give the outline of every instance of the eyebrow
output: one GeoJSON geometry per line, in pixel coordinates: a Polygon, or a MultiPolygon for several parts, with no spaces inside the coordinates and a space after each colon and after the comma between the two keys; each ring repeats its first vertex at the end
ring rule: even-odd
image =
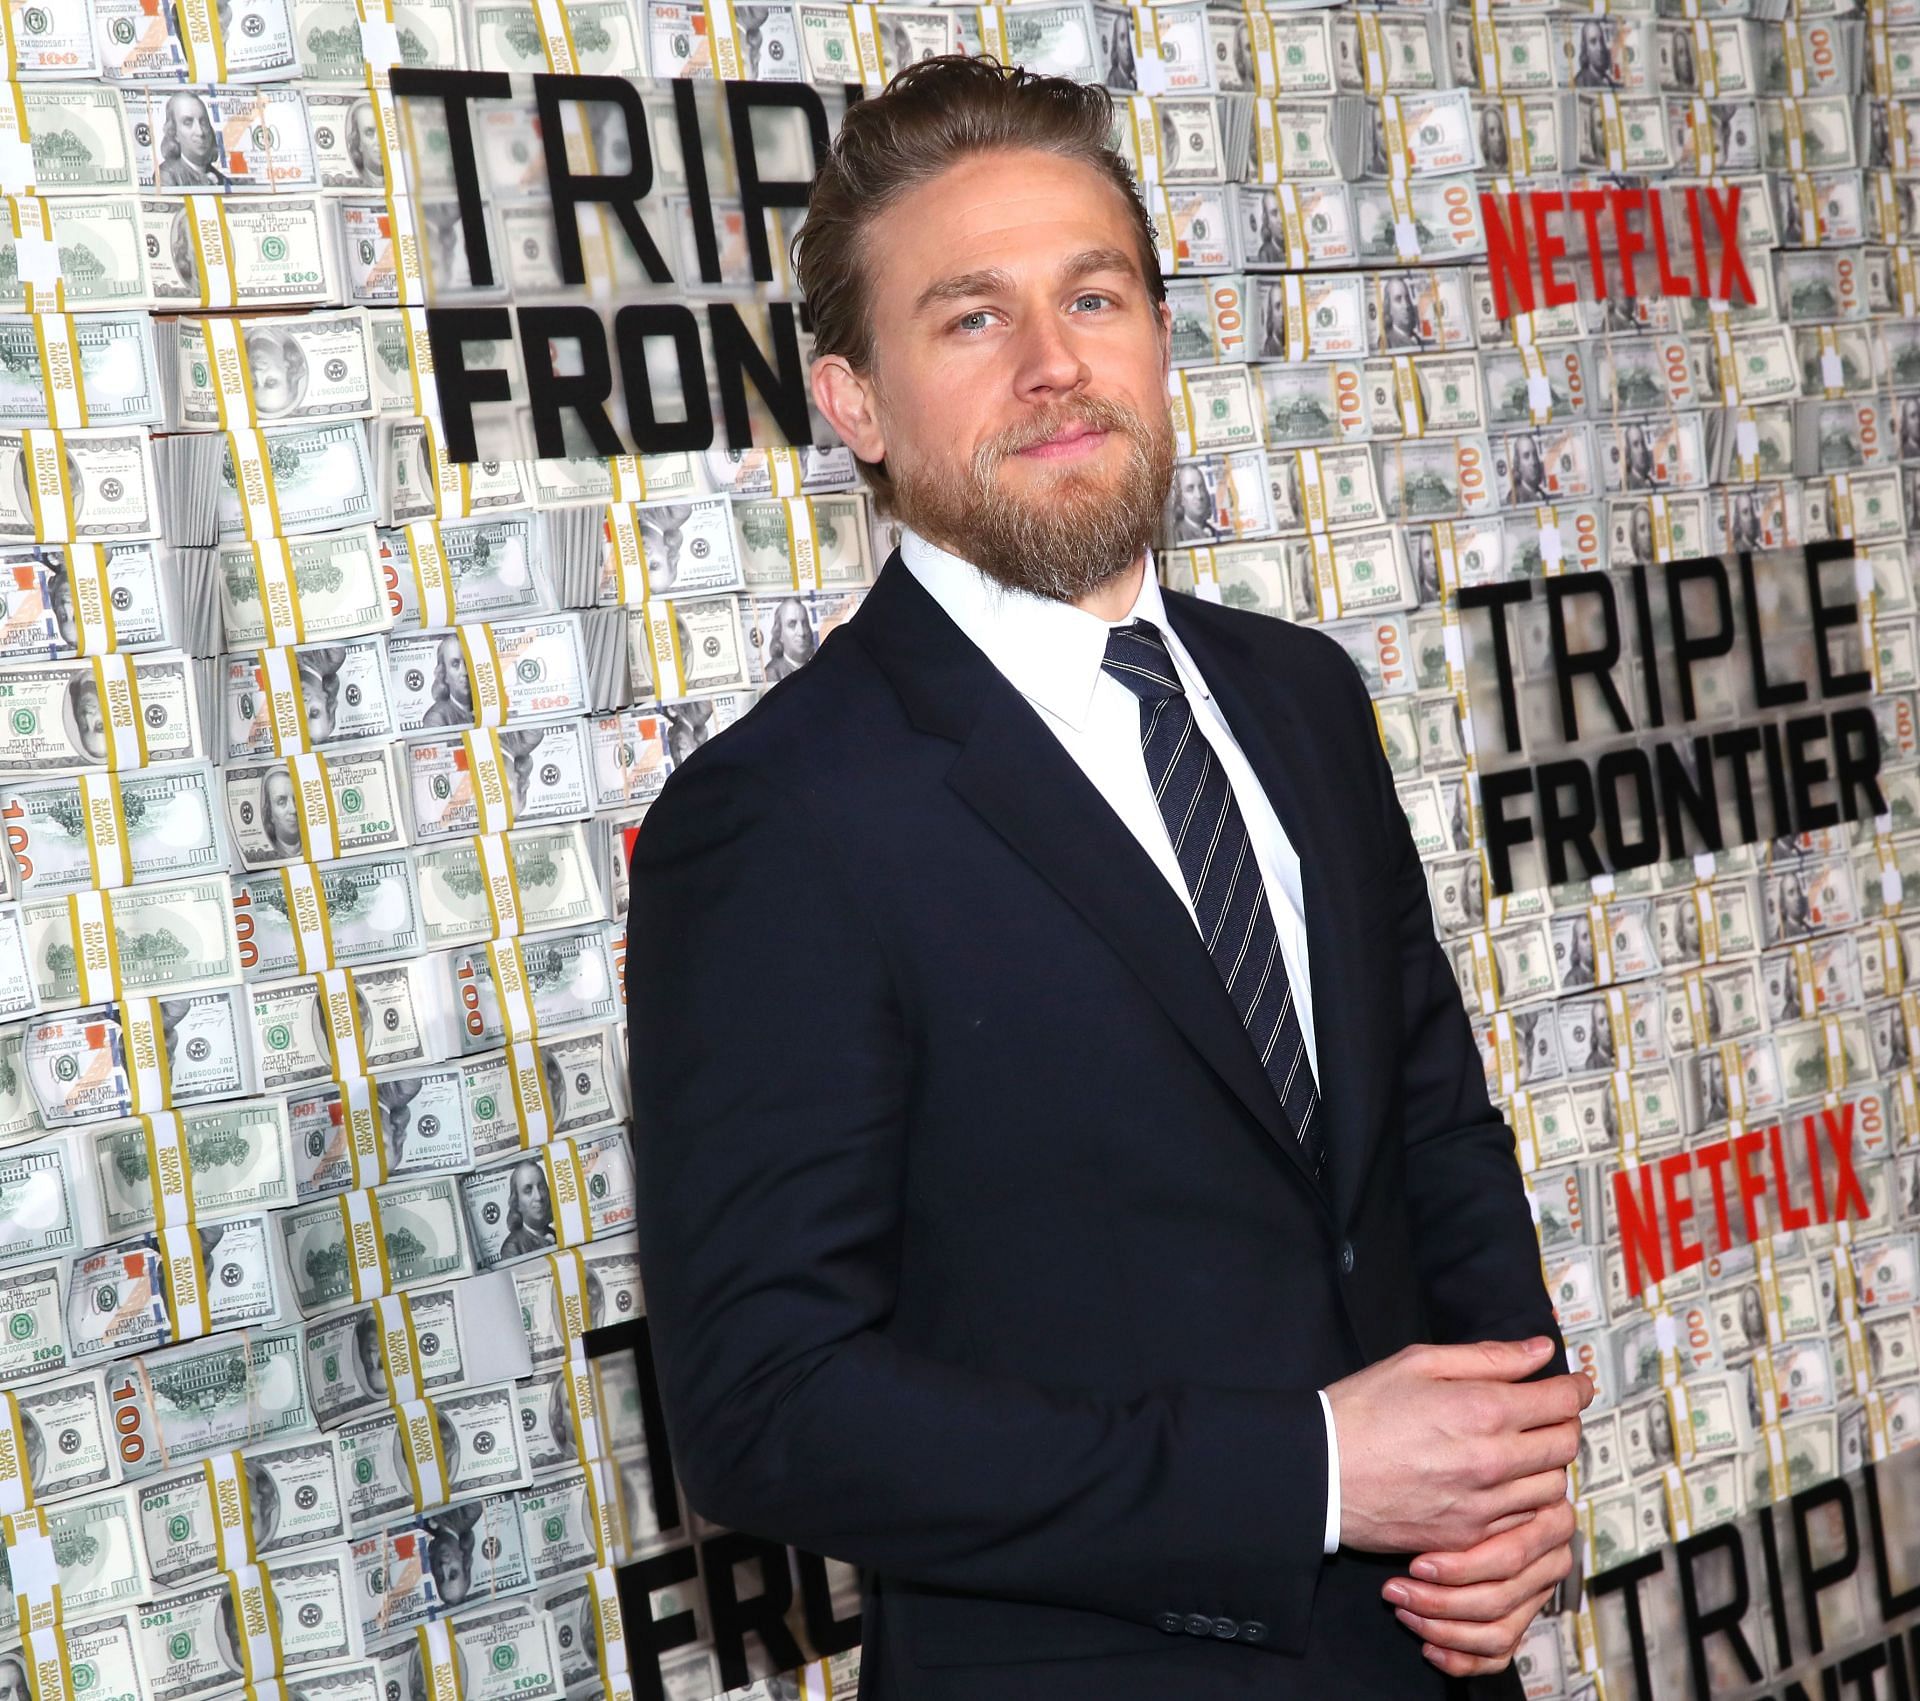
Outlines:
{"type": "MultiPolygon", "coordinates": [[[[927,286],[916,299],[911,316],[917,318],[933,306],[990,294],[1010,292],[1015,286],[1014,279],[1004,268],[991,267],[946,277],[927,286]]],[[[1083,250],[1070,257],[1061,268],[1061,282],[1070,284],[1094,273],[1109,271],[1128,272],[1138,276],[1138,264],[1134,257],[1116,247],[1102,246],[1083,250]]]]}

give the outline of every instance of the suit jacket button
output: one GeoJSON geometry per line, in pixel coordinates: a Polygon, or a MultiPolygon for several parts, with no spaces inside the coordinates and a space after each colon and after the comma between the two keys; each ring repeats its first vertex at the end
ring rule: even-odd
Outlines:
{"type": "Polygon", "coordinates": [[[1340,1260],[1343,1272],[1349,1274],[1354,1270],[1355,1256],[1351,1241],[1341,1243],[1340,1260]]]}
{"type": "Polygon", "coordinates": [[[1194,1614],[1188,1616],[1184,1622],[1187,1633],[1198,1636],[1211,1636],[1213,1628],[1213,1620],[1204,1615],[1194,1614]]]}
{"type": "Polygon", "coordinates": [[[1239,1633],[1239,1624],[1232,1619],[1223,1617],[1214,1619],[1212,1626],[1212,1634],[1215,1638],[1225,1640],[1235,1639],[1239,1633]]]}
{"type": "Polygon", "coordinates": [[[1240,1626],[1240,1638],[1250,1642],[1256,1642],[1262,1640],[1266,1633],[1266,1627],[1258,1621],[1248,1621],[1240,1626]]]}
{"type": "Polygon", "coordinates": [[[1162,1631],[1170,1634],[1179,1633],[1183,1628],[1183,1621],[1179,1614],[1172,1612],[1165,1612],[1158,1615],[1157,1624],[1162,1631]]]}

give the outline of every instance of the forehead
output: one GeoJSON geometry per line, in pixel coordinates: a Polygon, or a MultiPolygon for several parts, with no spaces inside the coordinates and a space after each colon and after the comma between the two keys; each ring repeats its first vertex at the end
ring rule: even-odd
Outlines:
{"type": "Polygon", "coordinates": [[[1019,276],[1046,273],[1070,255],[1094,244],[1112,244],[1132,256],[1137,252],[1135,227],[1121,190],[1092,165],[1034,150],[999,150],[965,159],[905,194],[872,221],[869,248],[877,296],[904,307],[928,282],[965,268],[999,266],[1019,276]]]}

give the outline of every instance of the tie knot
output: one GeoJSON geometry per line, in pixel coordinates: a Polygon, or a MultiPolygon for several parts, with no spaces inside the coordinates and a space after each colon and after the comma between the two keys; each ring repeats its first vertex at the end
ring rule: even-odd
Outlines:
{"type": "Polygon", "coordinates": [[[1163,634],[1149,621],[1139,619],[1110,631],[1102,667],[1144,702],[1160,702],[1185,695],[1163,634]]]}

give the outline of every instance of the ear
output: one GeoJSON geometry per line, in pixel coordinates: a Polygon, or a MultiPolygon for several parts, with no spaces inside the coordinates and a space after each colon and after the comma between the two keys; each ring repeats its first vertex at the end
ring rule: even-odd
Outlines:
{"type": "Polygon", "coordinates": [[[1171,338],[1173,319],[1170,304],[1163,298],[1156,306],[1162,354],[1162,384],[1164,388],[1171,372],[1171,338]]]}
{"type": "Polygon", "coordinates": [[[829,354],[815,360],[809,372],[810,391],[820,412],[858,460],[875,463],[885,460],[884,434],[878,419],[876,387],[871,379],[856,372],[843,356],[829,354]]]}

